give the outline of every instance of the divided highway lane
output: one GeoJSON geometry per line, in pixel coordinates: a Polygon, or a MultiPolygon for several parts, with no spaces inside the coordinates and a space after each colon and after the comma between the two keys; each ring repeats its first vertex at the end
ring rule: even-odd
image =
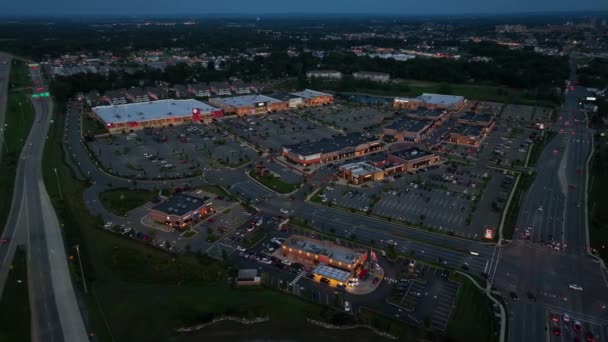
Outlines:
{"type": "Polygon", "coordinates": [[[398,243],[397,248],[407,254],[412,250],[416,258],[420,258],[435,262],[439,260],[448,262],[448,266],[459,268],[466,263],[474,273],[489,272],[495,255],[495,246],[431,233],[425,231],[413,229],[375,219],[347,213],[334,209],[309,204],[305,204],[297,209],[296,215],[308,221],[309,225],[318,230],[330,233],[332,228],[336,234],[349,238],[354,233],[358,241],[367,242],[373,240],[380,246],[384,246],[381,241],[393,240],[398,243]],[[480,255],[475,256],[470,253],[472,251],[480,255]]]}
{"type": "MultiPolygon", "coordinates": [[[[494,284],[507,298],[510,291],[518,293],[520,301],[506,300],[510,314],[509,341],[539,341],[548,340],[552,337],[546,307],[561,314],[566,313],[573,317],[589,317],[605,325],[608,321],[608,282],[597,262],[586,254],[585,200],[586,196],[584,186],[586,162],[591,148],[590,131],[586,129],[583,114],[578,109],[578,98],[586,93],[583,88],[567,92],[565,102],[559,113],[558,121],[562,130],[542,153],[537,164],[537,177],[524,200],[518,221],[521,228],[528,224],[534,225],[533,243],[526,243],[519,237],[503,249],[494,284]],[[555,239],[566,244],[565,248],[558,250],[534,243],[542,240],[546,241],[549,234],[555,239]],[[526,297],[529,291],[537,297],[536,303],[526,297]],[[580,285],[583,290],[579,291],[569,288],[570,284],[580,285]],[[563,148],[563,152],[553,153],[555,147],[563,148]],[[538,210],[539,203],[543,204],[543,210],[538,210]]],[[[570,79],[575,80],[574,71],[570,79]]]]}
{"type": "Polygon", "coordinates": [[[2,150],[0,153],[0,162],[2,159],[2,154],[5,150],[4,140],[6,113],[6,107],[8,95],[9,80],[10,74],[10,69],[11,61],[10,56],[5,55],[0,53],[0,149],[2,150]],[[6,61],[6,64],[3,64],[3,61],[6,61]]]}

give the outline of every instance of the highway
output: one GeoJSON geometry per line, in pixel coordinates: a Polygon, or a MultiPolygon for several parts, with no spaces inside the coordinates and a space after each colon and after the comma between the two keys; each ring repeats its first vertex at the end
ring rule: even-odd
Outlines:
{"type": "MultiPolygon", "coordinates": [[[[10,243],[0,252],[0,284],[4,286],[9,266],[17,244],[27,245],[27,257],[31,320],[32,341],[86,341],[88,338],[80,310],[78,306],[68,267],[60,225],[43,182],[42,162],[45,140],[52,118],[52,103],[49,98],[32,99],[35,111],[35,120],[19,160],[15,182],[15,191],[4,237],[10,238],[10,243]]],[[[31,69],[32,79],[42,82],[41,74],[31,69]]]]}
{"type": "MultiPolygon", "coordinates": [[[[510,314],[509,341],[542,341],[550,337],[549,312],[566,313],[587,322],[591,321],[599,327],[594,333],[598,341],[608,341],[608,284],[604,272],[596,261],[587,254],[585,214],[586,198],[585,182],[586,162],[591,151],[591,133],[586,127],[585,115],[578,109],[578,98],[585,95],[586,89],[580,87],[567,92],[564,105],[557,114],[556,136],[543,151],[537,163],[535,180],[525,197],[520,209],[517,231],[512,242],[502,249],[494,285],[508,298],[508,292],[515,291],[522,300],[518,302],[506,299],[510,314]],[[584,291],[576,291],[569,288],[570,284],[580,285],[584,291]],[[527,292],[532,292],[537,298],[536,303],[527,298],[527,292]],[[530,232],[530,241],[526,242],[526,229],[530,232]]],[[[571,69],[570,81],[576,80],[575,68],[571,69]]]]}

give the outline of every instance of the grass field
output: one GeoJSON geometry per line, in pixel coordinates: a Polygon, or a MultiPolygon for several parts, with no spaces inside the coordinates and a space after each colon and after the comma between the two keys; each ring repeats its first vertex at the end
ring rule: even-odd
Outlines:
{"type": "MultiPolygon", "coordinates": [[[[215,315],[228,314],[242,316],[269,315],[271,329],[289,329],[290,337],[311,329],[305,321],[307,317],[321,319],[327,316],[325,308],[276,291],[260,288],[233,288],[226,280],[227,275],[237,272],[222,262],[191,254],[177,256],[107,232],[100,228],[103,223],[100,218],[90,216],[82,200],[82,193],[87,185],[73,177],[70,169],[63,164],[61,145],[56,142],[61,138],[62,116],[55,116],[56,125],[52,125],[43,163],[45,183],[64,228],[63,232],[66,246],[80,245],[81,258],[89,290],[88,296],[79,291],[80,296],[86,304],[92,332],[101,341],[166,341],[176,334],[174,330],[180,326],[205,322],[215,315]],[[62,185],[63,200],[59,195],[52,168],[56,168],[62,185]]],[[[77,263],[71,261],[72,274],[78,289],[82,289],[82,278],[77,263]]],[[[341,331],[327,331],[333,340],[339,340],[342,335],[341,331]]],[[[58,103],[56,112],[61,113],[63,107],[58,103]]]]}
{"type": "Polygon", "coordinates": [[[530,157],[528,165],[532,167],[536,165],[536,163],[545,147],[557,134],[556,132],[545,132],[545,133],[541,139],[532,146],[532,150],[530,153],[530,157]]]}
{"type": "Polygon", "coordinates": [[[94,119],[88,115],[83,115],[82,120],[82,131],[84,135],[97,135],[101,134],[108,133],[108,132],[104,126],[98,121],[94,119]]]}
{"type": "Polygon", "coordinates": [[[9,89],[28,87],[31,87],[32,83],[31,79],[29,75],[29,68],[27,64],[21,60],[17,60],[13,59],[11,64],[10,77],[9,89]]]}
{"type": "Polygon", "coordinates": [[[0,189],[3,189],[3,196],[5,200],[0,201],[0,232],[3,231],[10,209],[17,165],[22,148],[31,128],[34,118],[34,110],[30,102],[26,96],[19,94],[10,94],[7,100],[6,115],[4,135],[4,144],[0,148],[0,154],[2,154],[2,158],[0,162],[0,189]]]}
{"type": "Polygon", "coordinates": [[[470,341],[483,342],[498,341],[497,335],[499,327],[499,321],[494,315],[492,308],[490,299],[469,280],[460,276],[461,285],[458,291],[455,310],[451,313],[451,318],[446,331],[446,335],[454,342],[465,342],[470,341]]]}
{"type": "Polygon", "coordinates": [[[30,318],[27,276],[26,253],[24,249],[19,247],[16,252],[8,278],[0,302],[0,333],[0,341],[23,342],[30,341],[30,318]]]}
{"type": "Polygon", "coordinates": [[[280,193],[289,193],[297,189],[301,184],[294,184],[288,183],[283,181],[279,178],[269,174],[270,175],[261,176],[258,172],[253,171],[249,174],[265,186],[276,191],[280,193]]]}
{"type": "Polygon", "coordinates": [[[589,230],[591,247],[597,251],[598,255],[608,262],[608,211],[604,210],[605,205],[608,201],[608,138],[595,135],[595,152],[592,158],[592,162],[590,172],[590,182],[589,186],[590,192],[588,195],[589,204],[589,230]]]}
{"type": "Polygon", "coordinates": [[[106,209],[115,214],[121,216],[125,216],[130,211],[148,202],[157,196],[157,193],[153,191],[130,189],[113,189],[100,193],[99,198],[101,203],[106,209]]]}

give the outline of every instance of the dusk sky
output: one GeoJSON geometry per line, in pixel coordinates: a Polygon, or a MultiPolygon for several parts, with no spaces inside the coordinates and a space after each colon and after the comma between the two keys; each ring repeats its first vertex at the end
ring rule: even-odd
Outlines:
{"type": "Polygon", "coordinates": [[[284,13],[376,13],[405,15],[410,14],[449,14],[472,13],[499,13],[608,10],[608,0],[442,0],[374,0],[318,0],[298,1],[276,0],[222,0],[218,1],[200,0],[116,0],[93,1],[71,0],[27,0],[13,1],[7,0],[0,3],[0,13],[6,16],[38,15],[70,15],[75,14],[106,15],[133,15],[184,14],[201,15],[209,13],[237,14],[284,13]]]}

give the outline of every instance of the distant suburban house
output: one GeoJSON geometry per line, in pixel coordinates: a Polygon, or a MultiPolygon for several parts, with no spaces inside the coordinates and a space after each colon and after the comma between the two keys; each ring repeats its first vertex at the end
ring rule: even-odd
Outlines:
{"type": "Polygon", "coordinates": [[[373,72],[359,71],[361,72],[357,72],[353,73],[353,78],[357,80],[365,80],[377,82],[388,82],[390,79],[390,75],[386,73],[377,72],[373,72]]]}
{"type": "Polygon", "coordinates": [[[311,70],[306,73],[306,77],[309,79],[317,78],[322,79],[341,79],[343,74],[339,71],[333,70],[311,70]]]}
{"type": "Polygon", "coordinates": [[[127,90],[126,95],[127,99],[131,102],[138,103],[145,102],[149,102],[150,98],[147,92],[140,88],[131,88],[127,90]]]}

